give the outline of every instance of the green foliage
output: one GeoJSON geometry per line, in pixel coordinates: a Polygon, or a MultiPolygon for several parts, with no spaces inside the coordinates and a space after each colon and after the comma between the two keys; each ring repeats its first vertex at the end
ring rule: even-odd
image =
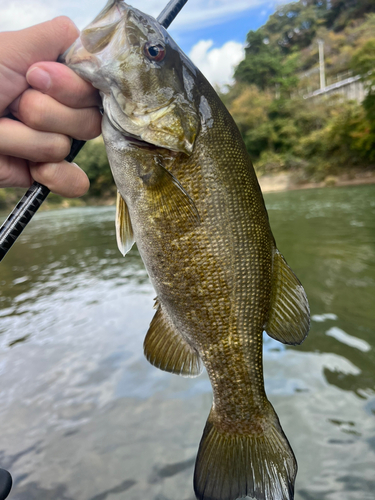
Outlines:
{"type": "Polygon", "coordinates": [[[247,36],[248,45],[245,50],[246,55],[244,60],[240,63],[235,72],[235,78],[237,81],[255,85],[264,90],[281,78],[282,64],[282,57],[280,52],[274,47],[269,45],[268,39],[264,35],[261,29],[256,32],[250,31],[247,36]]]}
{"type": "Polygon", "coordinates": [[[351,66],[355,73],[361,75],[365,83],[370,91],[375,91],[373,88],[375,85],[375,37],[369,39],[361,46],[357,49],[353,55],[351,62],[351,66]]]}
{"type": "Polygon", "coordinates": [[[363,45],[358,48],[354,54],[351,62],[351,66],[354,72],[361,75],[365,87],[367,91],[367,95],[363,103],[367,116],[368,121],[369,119],[371,132],[375,134],[375,37],[367,40],[363,45]]]}
{"type": "Polygon", "coordinates": [[[88,141],[78,155],[76,159],[77,164],[85,171],[89,178],[90,182],[90,189],[86,197],[110,196],[115,194],[116,190],[107,157],[103,140],[100,138],[90,141],[88,141]]]}
{"type": "Polygon", "coordinates": [[[325,18],[327,27],[331,28],[337,31],[344,29],[351,20],[364,17],[365,13],[374,12],[374,0],[331,0],[331,8],[326,12],[325,18]]]}
{"type": "Polygon", "coordinates": [[[269,173],[284,170],[295,170],[301,179],[320,179],[352,167],[375,168],[375,13],[369,13],[364,20],[359,17],[375,9],[375,2],[366,0],[333,0],[327,5],[326,0],[304,0],[280,6],[263,27],[248,34],[245,58],[238,66],[235,73],[236,82],[232,87],[224,100],[239,126],[247,148],[259,173],[269,173]],[[303,95],[319,87],[319,72],[318,39],[324,40],[327,81],[340,72],[349,77],[348,70],[361,75],[368,94],[362,103],[346,101],[343,96],[331,94],[325,98],[304,99],[303,95]]]}
{"type": "Polygon", "coordinates": [[[279,46],[284,53],[288,53],[292,50],[301,49],[308,46],[312,41],[315,36],[321,9],[321,5],[314,4],[310,4],[305,5],[305,2],[293,2],[279,7],[275,13],[271,15],[265,26],[265,33],[269,35],[271,41],[279,46]]]}

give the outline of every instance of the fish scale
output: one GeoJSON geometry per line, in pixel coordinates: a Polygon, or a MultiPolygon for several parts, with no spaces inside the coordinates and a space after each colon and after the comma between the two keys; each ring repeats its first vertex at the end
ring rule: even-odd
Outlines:
{"type": "Polygon", "coordinates": [[[269,224],[267,213],[255,173],[238,129],[222,102],[205,78],[155,20],[119,0],[111,0],[91,25],[83,31],[81,37],[65,55],[67,64],[101,91],[104,111],[102,130],[110,165],[119,192],[116,219],[117,242],[124,255],[135,241],[157,294],[156,311],[145,339],[144,348],[147,359],[158,368],[184,376],[197,376],[205,365],[213,390],[213,403],[199,447],[194,474],[194,489],[198,500],[231,500],[248,495],[260,500],[292,500],[297,466],[294,455],[274,410],[265,393],[262,360],[263,331],[280,341],[289,344],[301,344],[309,330],[309,307],[303,288],[277,249],[269,224]]]}

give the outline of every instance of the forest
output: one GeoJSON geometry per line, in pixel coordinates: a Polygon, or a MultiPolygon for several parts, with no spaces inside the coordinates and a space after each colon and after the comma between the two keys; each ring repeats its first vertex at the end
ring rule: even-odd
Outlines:
{"type": "Polygon", "coordinates": [[[345,169],[375,169],[375,3],[371,0],[302,0],[280,6],[263,27],[248,33],[245,58],[235,70],[235,83],[222,98],[231,112],[239,127],[258,174],[294,170],[302,180],[319,180],[329,175],[337,175],[345,169]],[[359,75],[365,88],[366,98],[361,102],[348,100],[341,94],[331,94],[306,98],[311,91],[319,88],[319,41],[324,44],[326,85],[353,75],[359,75]]]}
{"type": "MultiPolygon", "coordinates": [[[[244,58],[234,70],[234,84],[227,88],[227,92],[221,92],[220,96],[237,123],[258,175],[270,175],[282,172],[291,172],[299,182],[318,181],[346,172],[362,170],[375,172],[375,0],[300,0],[286,4],[280,4],[262,27],[247,34],[244,58]],[[307,97],[320,86],[319,60],[319,43],[324,44],[325,73],[326,85],[358,75],[365,89],[365,98],[361,101],[346,99],[341,93],[307,97]]],[[[89,193],[79,203],[109,202],[115,194],[115,188],[101,138],[86,143],[76,162],[86,171],[91,183],[89,193]]],[[[17,201],[20,190],[2,189],[0,193],[0,209],[17,201]]],[[[61,203],[61,199],[56,196],[49,196],[49,203],[61,203]]]]}

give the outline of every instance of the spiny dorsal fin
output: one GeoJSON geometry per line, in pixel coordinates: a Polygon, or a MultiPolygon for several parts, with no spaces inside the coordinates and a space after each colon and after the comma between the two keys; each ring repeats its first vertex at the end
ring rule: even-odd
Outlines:
{"type": "Polygon", "coordinates": [[[155,307],[157,310],[152,320],[144,342],[144,352],[147,359],[153,365],[162,370],[188,377],[194,377],[199,375],[202,371],[202,365],[198,353],[192,348],[175,328],[171,321],[159,302],[156,300],[155,307]]]}
{"type": "Polygon", "coordinates": [[[116,229],[116,238],[119,249],[123,256],[129,251],[134,243],[134,236],[131,222],[129,214],[128,208],[120,193],[117,191],[116,212],[116,219],[115,223],[116,229]]]}
{"type": "Polygon", "coordinates": [[[295,345],[301,343],[306,337],[308,333],[310,325],[310,314],[308,301],[303,287],[278,250],[276,248],[273,259],[273,278],[270,315],[266,325],[265,329],[269,336],[283,343],[295,345]]]}

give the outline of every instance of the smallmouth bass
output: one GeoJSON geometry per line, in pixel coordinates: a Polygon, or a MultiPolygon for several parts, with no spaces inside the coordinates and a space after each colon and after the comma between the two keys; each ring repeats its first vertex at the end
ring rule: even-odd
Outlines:
{"type": "Polygon", "coordinates": [[[150,363],[163,370],[185,376],[198,376],[205,365],[213,390],[213,403],[199,447],[194,474],[194,488],[198,500],[231,500],[248,495],[259,500],[293,500],[297,464],[292,450],[264,390],[262,358],[262,336],[264,330],[272,337],[286,344],[300,344],[309,331],[309,305],[302,286],[278,250],[271,231],[262,195],[249,157],[236,125],[212,87],[156,20],[119,0],[111,0],[64,56],[67,65],[100,90],[104,110],[102,131],[110,164],[118,190],[116,228],[118,245],[124,256],[135,241],[157,293],[156,312],[145,339],[144,352],[150,363]]]}

